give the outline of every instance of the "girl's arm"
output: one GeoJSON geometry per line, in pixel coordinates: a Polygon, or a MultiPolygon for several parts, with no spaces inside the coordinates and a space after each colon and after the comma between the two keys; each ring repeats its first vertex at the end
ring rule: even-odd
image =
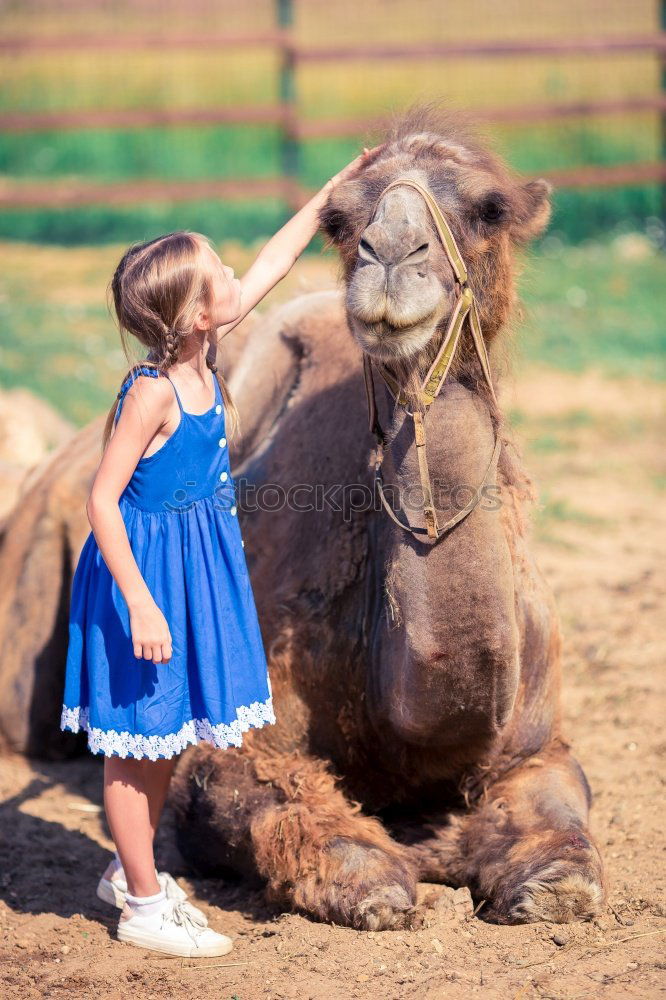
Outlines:
{"type": "Polygon", "coordinates": [[[155,663],[164,662],[171,657],[171,636],[164,616],[154,600],[141,574],[131,549],[118,501],[145,449],[159,429],[165,424],[173,402],[173,391],[168,379],[143,376],[136,379],[125,396],[121,413],[96,474],[86,506],[89,521],[101,553],[128,606],[135,657],[151,660],[155,663]]]}
{"type": "Polygon", "coordinates": [[[330,179],[265,245],[241,280],[241,315],[233,321],[217,328],[218,339],[223,337],[242,321],[275,285],[284,278],[319,228],[319,211],[326,203],[334,187],[342,181],[350,179],[381,147],[377,146],[370,150],[365,148],[363,153],[330,179]]]}

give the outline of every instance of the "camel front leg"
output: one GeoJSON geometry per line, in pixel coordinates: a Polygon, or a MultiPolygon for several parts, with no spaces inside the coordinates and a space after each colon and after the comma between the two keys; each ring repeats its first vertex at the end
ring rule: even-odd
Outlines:
{"type": "MultiPolygon", "coordinates": [[[[351,804],[337,786],[325,761],[295,753],[272,779],[278,782],[284,796],[282,803],[255,816],[252,822],[252,836],[258,868],[267,880],[270,898],[284,902],[319,919],[367,930],[401,929],[416,923],[416,876],[404,850],[392,840],[377,819],[363,815],[358,804],[351,804]]],[[[275,761],[270,761],[271,772],[275,774],[275,761]]]]}
{"type": "Polygon", "coordinates": [[[480,912],[486,919],[501,923],[517,923],[544,920],[564,923],[579,919],[590,919],[601,911],[606,896],[601,855],[587,827],[591,794],[584,773],[565,745],[559,741],[554,741],[540,752],[512,769],[487,789],[482,801],[461,825],[458,834],[458,871],[463,883],[469,886],[478,903],[485,900],[480,912]]]}
{"type": "Polygon", "coordinates": [[[258,874],[266,883],[270,901],[293,907],[318,919],[369,930],[400,929],[416,923],[416,875],[404,849],[392,841],[378,820],[361,814],[360,805],[350,803],[339,789],[325,762],[300,753],[262,755],[259,746],[248,747],[247,755],[235,753],[217,754],[199,746],[189,752],[176,773],[174,797],[179,833],[179,845],[190,862],[211,875],[231,865],[248,874],[258,874]],[[205,844],[205,857],[199,854],[205,844]]]}

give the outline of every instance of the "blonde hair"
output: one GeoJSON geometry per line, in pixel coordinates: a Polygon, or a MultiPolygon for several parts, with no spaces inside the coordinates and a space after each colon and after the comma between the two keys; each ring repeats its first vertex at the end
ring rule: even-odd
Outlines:
{"type": "MultiPolygon", "coordinates": [[[[178,359],[182,342],[193,330],[195,316],[202,304],[210,304],[212,295],[210,277],[201,260],[202,247],[210,244],[206,237],[190,231],[178,231],[130,247],[120,260],[109,286],[126,360],[131,363],[129,334],[150,350],[148,360],[131,366],[123,381],[134,372],[147,365],[166,372],[178,359]]],[[[212,359],[207,357],[207,366],[215,373],[229,419],[228,438],[232,438],[240,426],[239,414],[222,375],[212,359]]],[[[102,449],[108,444],[119,402],[117,398],[107,417],[103,435],[102,449]]]]}

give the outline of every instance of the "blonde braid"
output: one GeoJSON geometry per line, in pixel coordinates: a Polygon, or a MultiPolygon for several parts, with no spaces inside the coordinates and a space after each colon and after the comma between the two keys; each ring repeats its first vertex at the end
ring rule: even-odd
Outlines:
{"type": "Polygon", "coordinates": [[[173,327],[168,327],[165,334],[163,364],[167,369],[177,362],[180,351],[181,341],[178,333],[173,327]]]}

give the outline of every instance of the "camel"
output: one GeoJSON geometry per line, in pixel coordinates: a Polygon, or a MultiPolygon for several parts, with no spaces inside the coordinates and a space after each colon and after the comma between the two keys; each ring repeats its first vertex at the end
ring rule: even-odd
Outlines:
{"type": "MultiPolygon", "coordinates": [[[[602,858],[589,828],[590,788],[561,731],[560,635],[555,604],[531,553],[527,506],[533,493],[497,403],[521,249],[548,225],[550,184],[517,178],[469,125],[428,105],[409,109],[359,175],[335,188],[321,214],[321,226],[340,255],[343,290],[304,294],[246,326],[222,360],[243,419],[244,437],[236,452],[235,475],[246,555],[270,668],[277,724],[245,733],[242,746],[222,752],[200,743],[182,754],[171,786],[179,849],[196,871],[215,878],[232,871],[265,884],[270,900],[317,918],[367,930],[411,928],[423,919],[415,900],[418,880],[469,887],[480,917],[500,923],[591,919],[606,901],[602,858]],[[421,189],[439,206],[467,268],[493,377],[489,386],[468,325],[438,393],[425,413],[421,391],[457,302],[457,278],[421,189]],[[481,484],[483,497],[437,539],[426,533],[420,459],[414,431],[417,418],[425,425],[427,458],[440,523],[449,520],[481,484]],[[403,524],[388,516],[372,485],[377,452],[364,397],[364,368],[369,361],[378,420],[387,431],[382,473],[403,524]],[[405,405],[397,403],[389,381],[400,388],[405,405]]],[[[33,677],[48,677],[51,695],[63,670],[65,592],[84,529],[73,513],[92,477],[100,428],[94,424],[67,446],[29,490],[8,526],[0,566],[10,584],[0,610],[0,634],[10,642],[0,682],[0,726],[11,745],[34,752],[67,752],[48,728],[48,711],[33,677]]]]}

